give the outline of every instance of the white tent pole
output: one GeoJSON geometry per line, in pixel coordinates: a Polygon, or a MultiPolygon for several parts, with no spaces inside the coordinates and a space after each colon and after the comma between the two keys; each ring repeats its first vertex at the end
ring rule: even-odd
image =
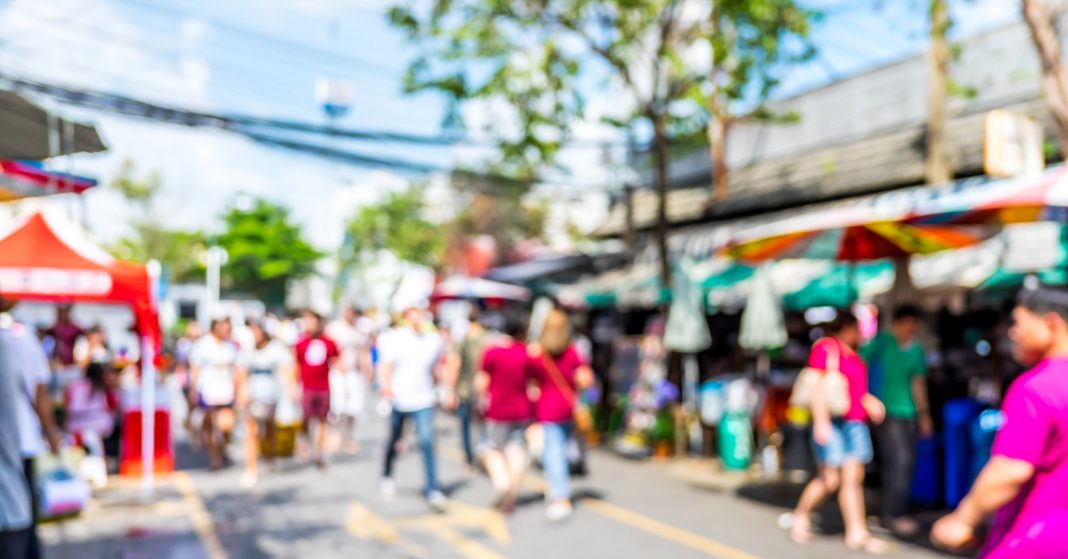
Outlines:
{"type": "Polygon", "coordinates": [[[142,410],[142,488],[145,496],[151,496],[154,491],[154,458],[155,438],[156,374],[154,366],[154,345],[152,339],[144,334],[141,339],[142,343],[141,390],[142,410]]]}
{"type": "MultiPolygon", "coordinates": [[[[154,364],[156,347],[153,338],[146,334],[146,324],[141,324],[141,391],[142,431],[142,487],[145,497],[151,496],[154,491],[155,412],[156,408],[156,372],[154,364]]],[[[150,298],[152,306],[156,306],[157,284],[162,269],[158,261],[152,260],[147,265],[150,298]]]]}

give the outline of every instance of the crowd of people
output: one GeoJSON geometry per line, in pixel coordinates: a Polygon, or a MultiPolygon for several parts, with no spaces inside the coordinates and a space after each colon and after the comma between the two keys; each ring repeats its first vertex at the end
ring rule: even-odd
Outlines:
{"type": "MultiPolygon", "coordinates": [[[[388,419],[380,482],[381,498],[395,499],[394,463],[409,447],[405,426],[414,423],[415,445],[424,463],[423,495],[432,510],[445,510],[448,501],[438,481],[435,438],[439,409],[455,414],[468,471],[485,470],[496,493],[493,506],[505,513],[512,512],[533,456],[546,477],[546,516],[554,522],[571,517],[571,455],[579,395],[594,383],[594,375],[574,338],[569,315],[555,308],[533,325],[516,314],[501,314],[492,328],[475,312],[461,329],[440,327],[426,309],[412,306],[384,326],[355,308],[345,308],[333,322],[309,310],[299,316],[299,336],[276,322],[250,321],[237,332],[228,318],[215,318],[204,335],[191,323],[173,349],[190,408],[188,427],[214,468],[225,468],[232,433],[243,424],[245,453],[242,482],[247,488],[258,483],[261,460],[271,468],[276,457],[279,412],[286,404],[298,409],[303,431],[296,458],[325,469],[334,451],[359,452],[355,430],[375,399],[374,410],[388,419]]],[[[917,341],[919,313],[907,305],[896,310],[891,327],[864,345],[856,316],[842,311],[813,346],[808,363],[817,381],[804,405],[810,415],[818,473],[805,487],[790,520],[789,537],[802,546],[813,539],[812,512],[837,492],[849,548],[875,554],[886,553],[890,544],[868,531],[864,486],[865,466],[878,456],[884,492],[880,514],[890,531],[909,537],[921,528],[909,514],[907,497],[915,465],[917,439],[934,431],[924,380],[926,365],[917,341]]],[[[1003,425],[994,442],[993,455],[959,508],[933,525],[932,540],[947,549],[981,548],[980,556],[993,559],[1068,557],[1068,501],[1063,490],[1068,482],[1068,337],[1068,290],[1040,285],[1023,291],[1013,314],[1014,358],[1032,368],[1013,382],[1002,404],[1003,425]]],[[[101,329],[74,326],[68,306],[58,308],[56,326],[36,332],[15,321],[10,313],[14,303],[0,298],[0,557],[40,558],[35,526],[34,458],[73,444],[94,457],[109,457],[120,418],[116,393],[122,373],[101,329]],[[55,371],[81,371],[57,392],[55,371]],[[58,393],[64,412],[59,422],[53,399],[58,393]]]]}
{"type": "Polygon", "coordinates": [[[195,445],[206,450],[212,469],[227,467],[226,448],[239,421],[244,420],[244,487],[256,485],[262,460],[272,469],[278,429],[277,414],[282,405],[299,407],[301,432],[295,451],[297,459],[326,469],[330,453],[359,451],[355,428],[369,411],[368,402],[377,398],[376,411],[388,420],[380,487],[381,497],[395,498],[394,464],[407,447],[406,426],[413,423],[415,445],[424,461],[424,496],[431,509],[442,511],[448,502],[438,480],[435,433],[438,409],[457,415],[462,448],[469,473],[485,468],[498,494],[494,505],[504,513],[514,510],[524,473],[531,462],[527,448],[538,449],[549,487],[547,517],[558,522],[571,516],[568,449],[572,416],[580,392],[592,384],[594,375],[573,343],[570,319],[562,310],[553,310],[538,327],[539,337],[528,342],[527,324],[520,316],[500,314],[497,327],[489,328],[475,311],[454,341],[451,328],[436,325],[427,309],[410,307],[384,326],[356,308],[348,307],[331,323],[315,312],[306,311],[299,316],[300,335],[286,343],[279,323],[248,321],[249,336],[238,335],[228,317],[212,320],[207,334],[200,336],[198,327],[192,324],[175,345],[176,360],[183,377],[190,411],[187,421],[195,445]],[[479,442],[472,432],[479,423],[483,432],[479,442]]]}

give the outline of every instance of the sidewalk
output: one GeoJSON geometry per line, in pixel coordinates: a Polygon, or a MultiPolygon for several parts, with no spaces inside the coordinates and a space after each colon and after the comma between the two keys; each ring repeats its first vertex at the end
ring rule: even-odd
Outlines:
{"type": "Polygon", "coordinates": [[[194,506],[181,493],[176,486],[174,477],[164,478],[158,482],[152,498],[144,499],[139,480],[127,480],[115,477],[111,479],[108,488],[97,492],[81,515],[69,520],[41,525],[40,534],[49,559],[113,558],[118,559],[199,559],[207,556],[193,526],[194,506]]]}

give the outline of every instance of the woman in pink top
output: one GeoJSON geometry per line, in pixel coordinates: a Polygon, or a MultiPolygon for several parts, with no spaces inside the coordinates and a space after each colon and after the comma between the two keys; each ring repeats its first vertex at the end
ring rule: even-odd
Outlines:
{"type": "Polygon", "coordinates": [[[935,524],[931,535],[935,543],[956,551],[976,543],[976,529],[993,515],[993,521],[987,541],[979,556],[987,559],[1058,559],[1068,557],[1068,290],[1043,286],[1022,292],[1013,314],[1014,324],[1010,333],[1015,357],[1019,362],[1034,367],[1013,382],[1002,404],[1003,425],[995,440],[990,460],[957,510],[935,524]]]}
{"type": "Polygon", "coordinates": [[[815,390],[812,407],[814,445],[820,468],[819,474],[806,487],[793,514],[790,536],[795,543],[806,544],[812,540],[811,514],[830,495],[837,491],[846,528],[845,539],[847,547],[875,554],[885,553],[888,549],[888,543],[872,536],[867,528],[863,487],[865,467],[873,458],[872,443],[867,420],[880,423],[885,415],[885,409],[879,400],[869,393],[867,368],[856,351],[860,341],[860,333],[857,319],[849,311],[839,311],[838,317],[827,327],[831,337],[819,340],[814,346],[809,359],[809,367],[825,371],[837,367],[847,380],[850,402],[849,410],[841,417],[832,417],[825,400],[822,387],[815,390]]]}
{"type": "Polygon", "coordinates": [[[544,434],[544,445],[542,463],[549,487],[546,499],[548,505],[546,513],[550,521],[559,522],[571,518],[572,510],[567,449],[578,392],[592,385],[593,373],[571,342],[571,329],[568,317],[562,310],[554,309],[546,317],[539,342],[530,353],[528,372],[532,382],[537,386],[539,394],[534,411],[536,420],[540,423],[544,434]]]}
{"type": "Polygon", "coordinates": [[[477,385],[486,405],[484,413],[484,464],[497,494],[495,505],[501,512],[510,513],[514,510],[517,495],[527,464],[524,435],[531,418],[531,403],[528,397],[526,367],[528,357],[526,345],[521,341],[525,328],[520,320],[510,317],[506,321],[502,338],[495,344],[487,349],[482,358],[477,385]]]}

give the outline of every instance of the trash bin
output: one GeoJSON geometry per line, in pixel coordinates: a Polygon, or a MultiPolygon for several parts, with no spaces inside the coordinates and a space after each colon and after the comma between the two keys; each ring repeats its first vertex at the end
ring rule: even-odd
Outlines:
{"type": "Polygon", "coordinates": [[[942,497],[942,441],[936,436],[918,440],[915,474],[910,496],[911,502],[922,507],[934,509],[941,505],[942,497]]]}
{"type": "Polygon", "coordinates": [[[753,446],[752,441],[753,435],[750,417],[747,412],[727,412],[722,418],[719,427],[719,446],[720,454],[725,470],[744,470],[748,468],[751,462],[753,446]]]}
{"type": "Polygon", "coordinates": [[[944,428],[945,468],[945,502],[948,507],[956,508],[966,495],[973,480],[973,459],[975,455],[972,438],[972,428],[983,409],[983,404],[971,398],[948,401],[943,411],[944,428]]]}

